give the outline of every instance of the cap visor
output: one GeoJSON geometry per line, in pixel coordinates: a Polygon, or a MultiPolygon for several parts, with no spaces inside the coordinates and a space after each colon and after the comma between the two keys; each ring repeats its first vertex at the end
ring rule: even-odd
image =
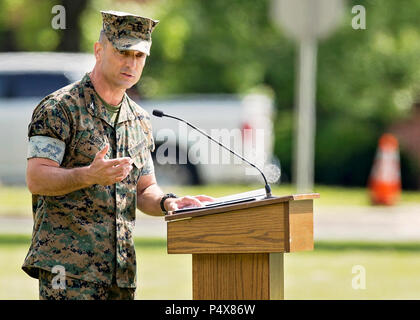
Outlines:
{"type": "Polygon", "coordinates": [[[145,40],[137,39],[119,39],[115,41],[114,41],[113,45],[116,49],[121,50],[130,50],[139,51],[144,53],[149,56],[150,52],[151,42],[145,40]]]}

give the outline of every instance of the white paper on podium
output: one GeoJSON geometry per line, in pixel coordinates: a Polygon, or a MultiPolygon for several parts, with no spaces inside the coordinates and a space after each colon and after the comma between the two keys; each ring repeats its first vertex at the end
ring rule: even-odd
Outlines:
{"type": "Polygon", "coordinates": [[[227,201],[236,200],[252,197],[256,198],[258,201],[266,196],[266,192],[264,188],[261,189],[259,189],[251,191],[235,194],[222,197],[216,198],[216,202],[212,202],[215,203],[227,201]]]}
{"type": "Polygon", "coordinates": [[[204,207],[185,207],[181,209],[174,211],[175,214],[183,212],[204,209],[221,206],[225,205],[258,200],[265,198],[266,192],[264,188],[260,189],[231,195],[217,198],[214,202],[207,203],[204,207]]]}

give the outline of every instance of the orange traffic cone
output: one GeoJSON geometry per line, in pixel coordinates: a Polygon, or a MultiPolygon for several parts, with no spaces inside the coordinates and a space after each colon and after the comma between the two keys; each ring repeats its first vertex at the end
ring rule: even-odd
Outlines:
{"type": "Polygon", "coordinates": [[[383,134],[380,139],[378,148],[372,169],[369,179],[368,185],[370,193],[370,197],[373,204],[393,205],[398,201],[401,193],[401,184],[400,165],[398,141],[392,134],[383,134]]]}

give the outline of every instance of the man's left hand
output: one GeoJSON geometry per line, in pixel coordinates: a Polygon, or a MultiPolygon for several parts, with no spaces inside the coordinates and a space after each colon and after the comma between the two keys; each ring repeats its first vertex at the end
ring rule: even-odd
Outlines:
{"type": "Polygon", "coordinates": [[[216,200],[214,198],[209,196],[203,195],[198,195],[196,196],[186,196],[178,198],[170,198],[165,201],[164,205],[169,215],[170,215],[176,210],[185,208],[190,207],[202,207],[206,205],[208,203],[213,202],[216,200]]]}

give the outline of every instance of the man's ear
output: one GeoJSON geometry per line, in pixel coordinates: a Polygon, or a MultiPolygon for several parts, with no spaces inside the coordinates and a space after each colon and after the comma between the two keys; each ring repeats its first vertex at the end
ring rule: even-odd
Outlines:
{"type": "Polygon", "coordinates": [[[104,49],[101,43],[99,42],[95,42],[94,47],[94,54],[97,62],[101,61],[102,56],[104,49]]]}

